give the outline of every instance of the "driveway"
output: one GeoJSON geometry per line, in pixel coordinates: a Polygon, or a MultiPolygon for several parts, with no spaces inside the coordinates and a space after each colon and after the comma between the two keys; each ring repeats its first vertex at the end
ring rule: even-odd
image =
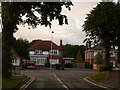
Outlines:
{"type": "Polygon", "coordinates": [[[34,77],[35,79],[26,89],[30,90],[29,89],[31,88],[38,89],[57,89],[55,88],[60,89],[69,90],[84,89],[89,89],[91,88],[92,90],[95,89],[99,89],[101,90],[101,88],[93,85],[83,80],[83,78],[93,74],[97,72],[95,71],[86,69],[82,69],[70,68],[71,69],[59,70],[54,70],[56,69],[52,70],[36,69],[37,70],[33,69],[27,70],[22,70],[22,72],[20,73],[24,74],[34,77]]]}

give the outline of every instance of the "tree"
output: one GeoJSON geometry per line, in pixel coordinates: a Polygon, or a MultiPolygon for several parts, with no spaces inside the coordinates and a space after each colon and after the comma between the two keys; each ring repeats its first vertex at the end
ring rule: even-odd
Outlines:
{"type": "Polygon", "coordinates": [[[10,50],[13,44],[13,33],[17,31],[18,30],[17,25],[21,24],[23,25],[28,24],[28,26],[32,26],[32,28],[36,28],[38,24],[51,27],[51,21],[55,20],[55,19],[59,21],[59,25],[68,24],[67,17],[66,15],[62,15],[61,13],[62,9],[62,6],[64,6],[70,10],[70,6],[72,5],[72,2],[50,2],[52,3],[44,2],[45,1],[41,2],[9,2],[2,2],[1,6],[2,8],[2,26],[3,24],[2,33],[2,47],[3,51],[2,56],[2,71],[3,76],[8,76],[9,70],[8,65],[10,61],[10,50]],[[40,15],[40,19],[39,17],[35,15],[35,11],[36,12],[40,15]],[[24,16],[27,18],[25,20],[21,18],[24,16]]]}
{"type": "Polygon", "coordinates": [[[103,57],[102,53],[99,52],[95,57],[95,62],[98,66],[99,65],[103,64],[103,57]]]}
{"type": "Polygon", "coordinates": [[[29,53],[28,49],[30,45],[30,44],[28,40],[25,40],[21,38],[20,38],[16,40],[15,40],[13,44],[13,47],[17,54],[23,59],[23,58],[28,59],[29,59],[29,53]]]}
{"type": "Polygon", "coordinates": [[[79,50],[76,56],[76,63],[82,63],[83,61],[79,50]]]}
{"type": "Polygon", "coordinates": [[[76,59],[76,55],[78,52],[78,51],[82,52],[80,53],[81,55],[83,61],[85,57],[85,52],[84,54],[85,50],[85,46],[83,45],[75,45],[65,44],[67,45],[63,45],[63,57],[67,57],[74,58],[76,59]]]}
{"type": "Polygon", "coordinates": [[[119,24],[119,20],[118,17],[120,16],[118,16],[120,8],[119,9],[115,7],[118,6],[115,3],[111,2],[101,2],[90,12],[91,13],[87,15],[86,20],[84,23],[83,27],[84,29],[83,31],[87,32],[86,33],[86,37],[89,36],[91,41],[92,41],[92,43],[100,44],[101,43],[105,49],[105,58],[104,63],[106,66],[110,66],[110,60],[109,62],[110,56],[110,52],[109,54],[112,45],[115,45],[115,41],[118,40],[117,33],[118,31],[116,30],[120,30],[119,25],[120,27],[120,25],[117,24],[119,24]]]}
{"type": "Polygon", "coordinates": [[[28,49],[30,45],[29,41],[25,40],[21,38],[19,38],[19,39],[14,41],[13,46],[13,47],[15,51],[20,57],[20,62],[21,68],[23,66],[22,61],[23,63],[23,59],[27,59],[28,61],[29,57],[29,53],[28,49]]]}

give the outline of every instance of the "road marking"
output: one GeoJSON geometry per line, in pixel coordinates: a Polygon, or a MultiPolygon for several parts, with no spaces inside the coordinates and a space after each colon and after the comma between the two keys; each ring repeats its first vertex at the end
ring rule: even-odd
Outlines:
{"type": "Polygon", "coordinates": [[[31,79],[18,90],[25,90],[33,81],[34,79],[35,78],[30,76],[31,79]]]}
{"type": "Polygon", "coordinates": [[[92,85],[98,86],[102,88],[108,88],[108,87],[101,85],[95,83],[90,81],[90,80],[87,79],[90,77],[85,77],[84,80],[89,83],[94,84],[92,85]]]}
{"type": "Polygon", "coordinates": [[[61,85],[68,90],[69,90],[67,86],[65,85],[61,85]]]}
{"type": "Polygon", "coordinates": [[[53,73],[55,77],[56,77],[60,84],[61,82],[62,86],[68,90],[70,89],[64,84],[63,83],[57,76],[55,73],[53,73]]]}
{"type": "Polygon", "coordinates": [[[58,78],[57,79],[62,85],[62,81],[58,78]]]}

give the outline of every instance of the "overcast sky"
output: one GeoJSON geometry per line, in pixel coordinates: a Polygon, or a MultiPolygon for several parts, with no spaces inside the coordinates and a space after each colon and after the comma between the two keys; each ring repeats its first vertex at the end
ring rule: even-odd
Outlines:
{"type": "Polygon", "coordinates": [[[53,41],[58,44],[59,44],[60,38],[61,40],[62,38],[64,46],[65,44],[69,44],[78,45],[84,44],[83,41],[85,38],[85,32],[82,32],[82,26],[84,23],[86,15],[87,14],[94,8],[92,7],[96,7],[97,3],[98,2],[73,2],[74,6],[71,9],[73,10],[69,11],[67,9],[63,8],[62,14],[63,14],[67,15],[68,19],[68,23],[69,23],[68,25],[64,25],[60,26],[58,25],[58,21],[54,21],[52,22],[52,26],[50,30],[49,27],[39,26],[37,28],[33,29],[28,29],[28,27],[19,26],[19,30],[13,35],[17,38],[23,38],[28,40],[31,41],[35,39],[47,40],[51,40],[51,32],[54,31],[53,37],[53,41]]]}

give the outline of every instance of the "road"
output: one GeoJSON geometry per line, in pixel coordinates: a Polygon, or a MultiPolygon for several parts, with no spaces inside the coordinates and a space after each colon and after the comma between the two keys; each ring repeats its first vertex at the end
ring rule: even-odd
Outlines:
{"type": "Polygon", "coordinates": [[[22,70],[21,74],[22,72],[22,74],[26,74],[26,75],[34,77],[36,79],[25,89],[28,90],[31,88],[36,89],[50,89],[50,88],[54,89],[58,88],[57,89],[69,90],[84,89],[88,89],[86,88],[91,89],[89,88],[93,89],[91,90],[96,89],[94,90],[99,89],[101,90],[102,89],[98,87],[86,82],[83,78],[93,74],[97,72],[96,71],[83,69],[77,69],[73,68],[75,69],[70,68],[72,69],[58,70],[44,70],[38,69],[22,70]]]}

